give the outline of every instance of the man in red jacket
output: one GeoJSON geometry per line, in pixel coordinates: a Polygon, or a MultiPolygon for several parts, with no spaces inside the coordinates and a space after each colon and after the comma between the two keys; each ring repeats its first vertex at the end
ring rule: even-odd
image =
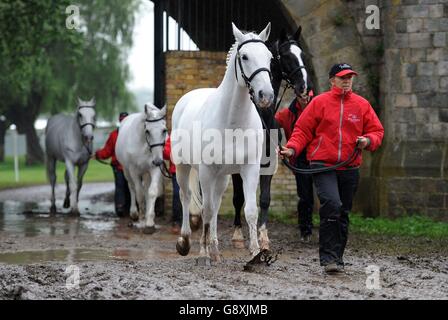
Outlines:
{"type": "MultiPolygon", "coordinates": [[[[279,152],[281,157],[293,158],[307,148],[307,158],[310,162],[311,169],[326,166],[332,166],[349,158],[355,147],[374,152],[381,144],[384,133],[384,129],[369,102],[360,96],[352,92],[353,76],[357,74],[349,64],[341,63],[333,66],[329,73],[330,82],[332,86],[331,90],[320,95],[313,99],[299,118],[289,141],[279,152]]],[[[347,241],[349,220],[348,216],[352,206],[352,201],[358,185],[359,177],[359,167],[362,162],[362,156],[360,152],[355,159],[345,167],[323,173],[313,174],[313,178],[321,205],[320,212],[319,248],[320,262],[326,272],[335,272],[344,270],[343,255],[347,241]]]]}
{"type": "MultiPolygon", "coordinates": [[[[115,210],[116,214],[120,217],[125,217],[129,216],[131,201],[130,193],[129,189],[128,184],[124,176],[123,169],[121,165],[116,158],[115,153],[115,146],[117,139],[119,130],[118,128],[111,132],[106,142],[105,146],[101,149],[97,150],[93,156],[94,159],[99,159],[103,160],[106,159],[111,158],[111,165],[113,170],[115,182],[115,194],[114,198],[115,206],[115,210]]],[[[127,112],[121,112],[119,116],[120,123],[128,114],[127,112]]]]}
{"type": "MultiPolygon", "coordinates": [[[[313,225],[312,220],[312,216],[314,204],[313,187],[312,176],[307,174],[294,173],[296,181],[297,193],[299,199],[297,207],[299,228],[300,232],[301,241],[305,243],[310,243],[311,239],[313,225]]],[[[276,113],[275,119],[284,130],[286,139],[289,140],[293,131],[296,122],[299,117],[314,95],[313,91],[310,91],[306,97],[298,96],[293,100],[288,108],[283,109],[276,113]]],[[[294,166],[303,169],[309,169],[309,163],[306,158],[306,151],[305,148],[295,160],[294,166]]]]}

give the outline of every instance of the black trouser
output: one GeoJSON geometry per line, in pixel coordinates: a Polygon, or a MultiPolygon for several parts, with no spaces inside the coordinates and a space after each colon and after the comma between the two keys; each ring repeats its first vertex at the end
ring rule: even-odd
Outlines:
{"type": "Polygon", "coordinates": [[[181,225],[182,223],[182,207],[180,199],[179,190],[179,186],[177,182],[176,176],[175,172],[172,176],[173,197],[172,202],[172,211],[173,209],[172,216],[172,221],[173,223],[181,225]]]}
{"type": "MultiPolygon", "coordinates": [[[[298,222],[301,236],[311,235],[313,226],[312,219],[313,207],[314,203],[313,190],[313,182],[312,175],[306,174],[296,173],[295,176],[296,182],[297,192],[299,199],[297,208],[298,214],[298,222]]],[[[301,169],[309,169],[309,165],[305,155],[306,151],[304,151],[297,159],[295,166],[301,169]]]]}
{"type": "Polygon", "coordinates": [[[359,181],[359,169],[350,169],[348,170],[338,170],[317,174],[313,174],[313,178],[321,205],[320,210],[319,251],[321,265],[326,265],[330,263],[344,264],[343,259],[343,254],[347,243],[349,222],[349,213],[352,207],[352,203],[359,181]]]}
{"type": "Polygon", "coordinates": [[[131,203],[131,198],[128,183],[124,175],[123,171],[113,166],[113,170],[115,182],[115,194],[114,198],[115,204],[115,211],[117,215],[121,217],[125,217],[129,216],[131,203]]]}

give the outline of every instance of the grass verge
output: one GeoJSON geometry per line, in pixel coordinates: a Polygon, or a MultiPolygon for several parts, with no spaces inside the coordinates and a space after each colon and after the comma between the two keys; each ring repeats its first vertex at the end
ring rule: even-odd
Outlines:
{"type": "MultiPolygon", "coordinates": [[[[41,164],[42,165],[25,166],[25,157],[19,157],[19,182],[15,182],[14,162],[12,157],[7,157],[4,162],[0,163],[0,189],[14,188],[48,183],[45,165],[41,164]]],[[[113,181],[113,173],[111,167],[94,160],[89,161],[89,166],[83,180],[85,182],[94,182],[113,181]]],[[[57,167],[57,183],[64,183],[64,176],[65,166],[62,162],[58,162],[57,167]]]]}
{"type": "MultiPolygon", "coordinates": [[[[408,237],[426,237],[435,239],[440,238],[444,238],[448,239],[448,223],[435,221],[428,217],[418,215],[402,217],[394,219],[383,217],[365,217],[358,213],[351,213],[349,217],[350,219],[350,232],[362,234],[373,235],[403,236],[408,237]]],[[[298,225],[297,215],[270,211],[269,220],[291,225],[298,225]]],[[[319,226],[320,220],[318,214],[313,214],[313,223],[315,227],[319,226]]],[[[227,213],[223,215],[233,219],[233,213],[227,213]]]]}

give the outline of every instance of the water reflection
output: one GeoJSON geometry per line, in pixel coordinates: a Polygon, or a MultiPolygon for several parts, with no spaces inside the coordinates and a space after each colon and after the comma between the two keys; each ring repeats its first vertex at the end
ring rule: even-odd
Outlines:
{"type": "MultiPolygon", "coordinates": [[[[0,202],[0,232],[18,233],[27,237],[33,237],[39,235],[48,235],[52,236],[61,235],[76,235],[81,231],[95,233],[101,233],[113,231],[117,227],[119,219],[115,216],[113,204],[102,202],[90,203],[88,200],[79,202],[79,208],[81,213],[81,217],[73,217],[68,214],[69,209],[65,209],[61,212],[55,215],[51,216],[48,211],[50,201],[45,201],[37,203],[33,202],[6,201],[0,202]]],[[[62,201],[56,201],[57,208],[62,208],[62,201]]]]}
{"type": "Polygon", "coordinates": [[[179,256],[174,252],[167,252],[151,249],[140,250],[118,249],[111,250],[103,249],[73,248],[69,249],[45,250],[25,251],[0,253],[0,263],[13,264],[29,264],[36,263],[57,262],[78,263],[96,261],[129,260],[144,260],[149,261],[162,258],[176,258],[179,256]]]}

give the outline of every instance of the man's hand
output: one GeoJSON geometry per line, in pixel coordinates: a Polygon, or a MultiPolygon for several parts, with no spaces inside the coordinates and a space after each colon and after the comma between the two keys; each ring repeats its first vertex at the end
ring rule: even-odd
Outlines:
{"type": "Polygon", "coordinates": [[[281,159],[284,159],[285,157],[289,158],[293,156],[295,152],[294,149],[283,147],[285,146],[280,147],[282,148],[281,150],[277,147],[276,146],[276,150],[281,159]]]}
{"type": "Polygon", "coordinates": [[[362,136],[358,136],[357,139],[357,147],[361,149],[363,149],[369,146],[370,144],[370,139],[366,137],[362,136]]]}
{"type": "Polygon", "coordinates": [[[93,160],[97,159],[96,158],[96,153],[95,152],[93,153],[92,154],[90,158],[93,160]]]}

